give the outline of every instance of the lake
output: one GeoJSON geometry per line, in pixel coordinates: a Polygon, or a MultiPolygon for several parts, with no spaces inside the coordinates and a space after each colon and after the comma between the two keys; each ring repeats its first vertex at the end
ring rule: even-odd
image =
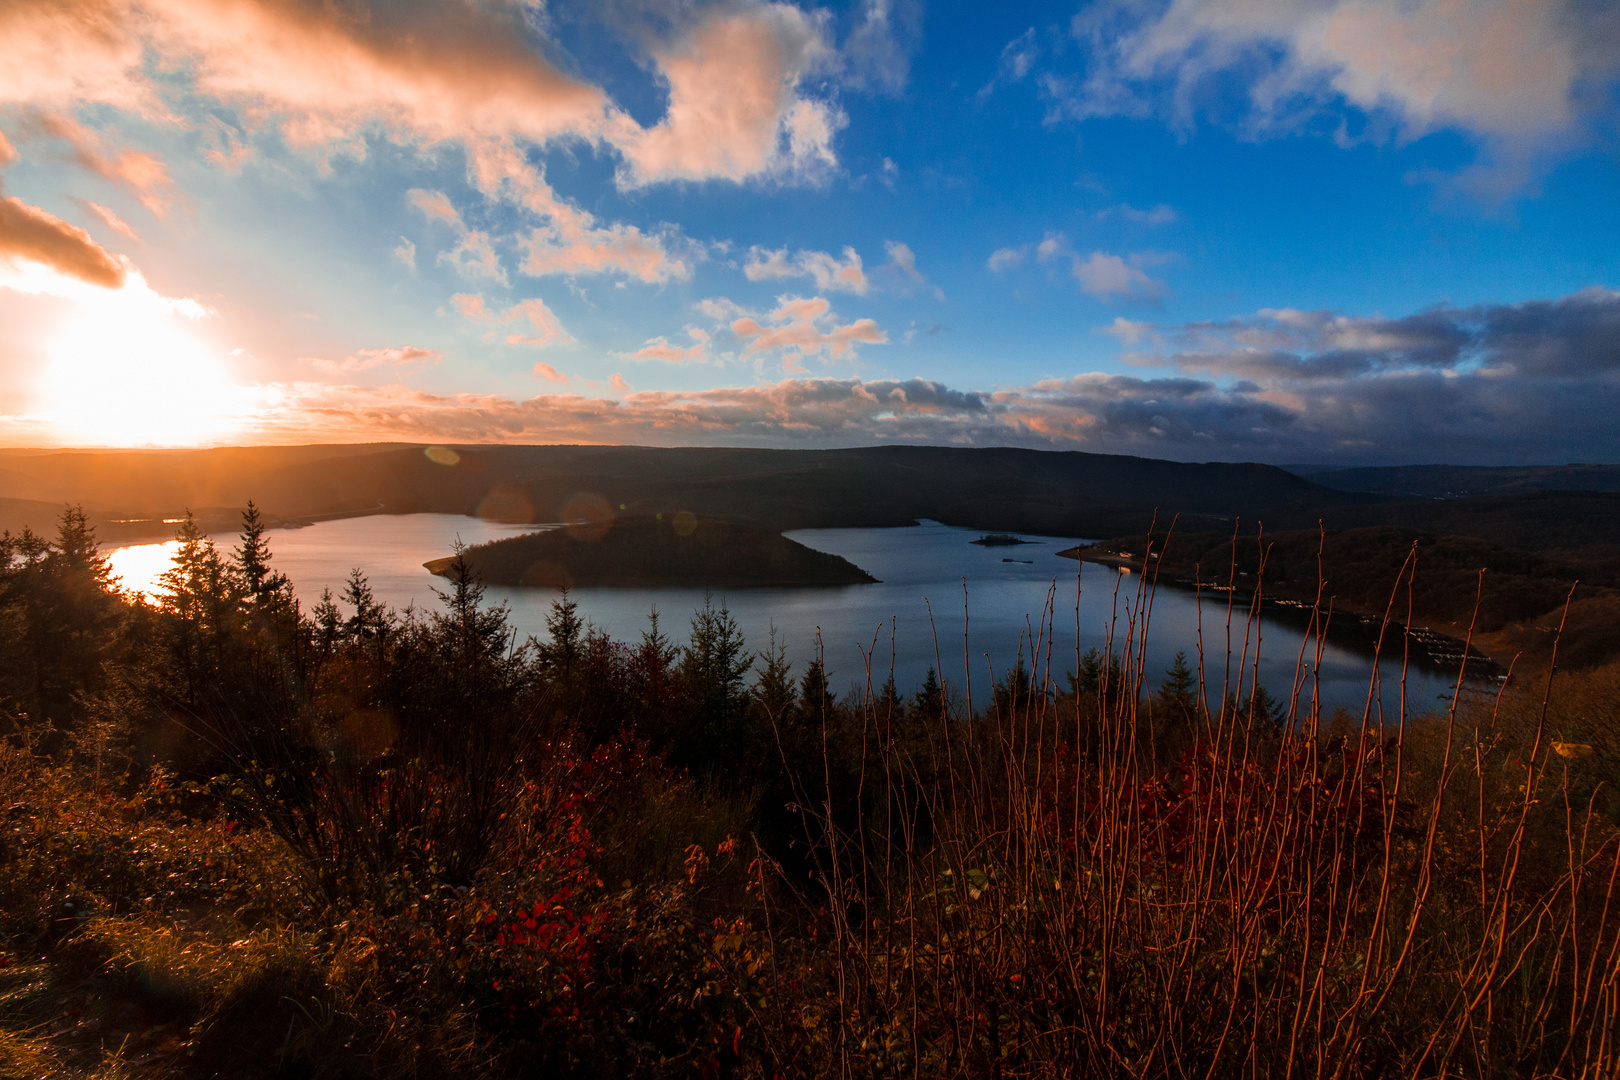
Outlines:
{"type": "MultiPolygon", "coordinates": [[[[1116,645],[1122,642],[1141,578],[1128,572],[1056,556],[1081,539],[1023,536],[1026,545],[990,548],[971,544],[979,533],[928,522],[909,528],[800,530],[786,534],[809,547],[843,556],[881,580],[878,584],[823,588],[717,590],[713,602],[727,605],[753,650],[763,650],[773,625],[798,675],[821,648],[835,691],[866,683],[869,657],[872,684],[880,686],[892,668],[902,693],[916,689],[931,666],[982,705],[992,684],[1036,638],[1057,684],[1089,648],[1103,649],[1112,621],[1116,645]],[[1050,596],[1056,616],[1041,627],[1050,596]]],[[[422,562],[446,554],[457,539],[471,545],[535,529],[454,515],[418,514],[351,518],[269,532],[273,567],[290,577],[307,611],[328,586],[337,595],[352,568],[362,568],[379,600],[398,609],[437,605],[434,588],[446,584],[423,569],[422,562]]],[[[1152,686],[1181,649],[1197,664],[1200,619],[1211,695],[1220,693],[1227,649],[1226,599],[1161,585],[1154,597],[1146,658],[1152,686]]],[[[649,610],[658,609],[664,631],[679,643],[688,636],[690,615],[704,602],[703,589],[581,588],[571,593],[585,618],[615,637],[634,642],[646,627],[649,610]]],[[[1346,629],[1330,631],[1316,678],[1325,712],[1342,704],[1358,715],[1366,704],[1371,666],[1365,632],[1340,616],[1346,629]]],[[[1269,609],[1258,627],[1260,683],[1282,700],[1292,689],[1305,626],[1303,615],[1269,609]]],[[[151,592],[175,549],[172,543],[120,546],[109,553],[126,589],[151,592]]],[[[545,617],[556,590],[490,587],[487,599],[508,604],[518,634],[545,637],[545,617]]],[[[1410,711],[1429,711],[1449,697],[1456,674],[1430,668],[1410,671],[1406,686],[1410,711]]],[[[1233,615],[1231,679],[1244,649],[1252,665],[1257,645],[1252,627],[1245,642],[1245,601],[1233,615]]],[[[1399,641],[1393,663],[1385,662],[1381,699],[1386,710],[1399,710],[1399,641]]],[[[215,537],[223,552],[235,545],[235,536],[215,537]]]]}

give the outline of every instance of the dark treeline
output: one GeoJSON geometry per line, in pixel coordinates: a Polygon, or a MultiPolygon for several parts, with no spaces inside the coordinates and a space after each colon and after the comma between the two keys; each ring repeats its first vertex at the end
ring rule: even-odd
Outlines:
{"type": "Polygon", "coordinates": [[[591,626],[565,592],[551,604],[545,637],[520,640],[458,552],[434,607],[393,611],[376,600],[362,571],[307,605],[278,571],[251,503],[236,543],[222,550],[188,518],[156,601],[118,592],[82,511],[66,511],[55,538],[0,537],[0,804],[0,1076],[1294,1076],[1609,1075],[1620,1008],[1620,726],[1612,722],[1620,672],[1607,668],[1564,684],[1556,704],[1519,689],[1436,718],[1325,717],[1250,684],[1206,687],[1200,656],[1151,666],[1141,645],[1150,595],[1139,593],[1121,639],[1064,672],[1037,669],[1043,642],[1024,640],[984,708],[975,711],[936,674],[904,690],[887,674],[790,667],[780,641],[746,643],[723,604],[650,621],[637,641],[617,641],[591,626]]]}

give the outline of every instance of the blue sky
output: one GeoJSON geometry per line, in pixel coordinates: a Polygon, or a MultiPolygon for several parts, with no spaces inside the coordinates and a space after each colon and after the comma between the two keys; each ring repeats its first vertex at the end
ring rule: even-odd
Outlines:
{"type": "Polygon", "coordinates": [[[16,59],[0,90],[0,439],[13,445],[365,440],[855,445],[886,441],[1024,445],[1194,459],[1339,462],[1620,460],[1620,158],[1620,12],[1580,0],[1176,0],[1153,3],[1002,5],[873,0],[819,7],[756,3],[272,3],[256,0],[19,0],[0,12],[0,53],[16,59]]]}

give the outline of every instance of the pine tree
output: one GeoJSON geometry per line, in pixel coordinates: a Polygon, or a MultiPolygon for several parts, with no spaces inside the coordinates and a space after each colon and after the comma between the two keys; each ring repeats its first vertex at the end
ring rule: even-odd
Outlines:
{"type": "Polygon", "coordinates": [[[1079,673],[1070,672],[1068,676],[1070,692],[1078,696],[1092,696],[1104,691],[1112,698],[1122,691],[1123,674],[1118,656],[1109,656],[1105,668],[1104,659],[1098,649],[1092,648],[1081,657],[1079,673]]]}
{"type": "Polygon", "coordinates": [[[992,696],[996,708],[1004,719],[1013,716],[1028,702],[1030,695],[1030,678],[1021,649],[1014,668],[1006,673],[993,687],[992,696]]]}
{"type": "Polygon", "coordinates": [[[509,610],[505,603],[491,608],[483,605],[485,587],[466,556],[466,546],[458,540],[453,547],[454,557],[448,569],[449,591],[433,590],[446,610],[430,616],[430,622],[438,636],[454,642],[458,662],[466,672],[475,672],[499,663],[510,645],[511,633],[508,626],[509,610]]]}
{"type": "Polygon", "coordinates": [[[1168,703],[1185,711],[1191,711],[1196,703],[1197,675],[1190,666],[1184,651],[1178,651],[1160,686],[1160,695],[1168,703]]]}
{"type": "Polygon", "coordinates": [[[823,723],[827,720],[831,711],[831,704],[828,686],[828,677],[821,657],[817,655],[808,665],[800,685],[800,698],[805,715],[809,723],[816,725],[823,723]]]}
{"type": "Polygon", "coordinates": [[[271,574],[269,564],[270,554],[261,517],[255,503],[250,500],[242,514],[242,530],[238,547],[233,552],[236,570],[242,582],[243,590],[250,602],[258,604],[265,592],[266,583],[271,574]]]}
{"type": "Polygon", "coordinates": [[[354,568],[345,583],[343,599],[354,610],[343,626],[344,635],[351,641],[362,641],[382,638],[388,629],[388,613],[375,599],[371,588],[361,569],[354,568]]]}
{"type": "Polygon", "coordinates": [[[202,534],[189,509],[176,536],[179,544],[169,569],[158,578],[164,593],[158,606],[169,618],[169,648],[181,677],[186,704],[195,708],[204,685],[214,681],[213,677],[223,664],[232,637],[239,596],[227,568],[214,543],[202,534]]]}
{"type": "Polygon", "coordinates": [[[573,674],[578,662],[585,627],[583,618],[578,614],[578,603],[572,600],[568,589],[564,588],[552,602],[545,621],[550,641],[539,645],[538,654],[543,669],[554,679],[567,681],[573,674]]]}
{"type": "Polygon", "coordinates": [[[321,655],[330,655],[336,647],[342,632],[342,615],[336,604],[330,587],[326,587],[312,613],[316,631],[316,643],[321,655]]]}
{"type": "Polygon", "coordinates": [[[753,666],[753,658],[747,654],[745,642],[735,619],[724,604],[718,609],[714,608],[711,596],[706,594],[703,608],[693,615],[690,642],[683,655],[682,673],[697,706],[700,725],[711,734],[726,738],[733,733],[748,701],[748,692],[744,679],[753,666]]]}
{"type": "Polygon", "coordinates": [[[762,664],[754,688],[754,698],[770,722],[779,723],[790,714],[796,703],[797,695],[791,676],[791,664],[786,660],[786,641],[778,642],[778,632],[773,622],[770,627],[768,648],[758,655],[762,664]]]}
{"type": "Polygon", "coordinates": [[[1263,686],[1256,684],[1244,712],[1256,724],[1263,727],[1279,727],[1287,720],[1287,710],[1283,703],[1270,694],[1263,686]]]}
{"type": "Polygon", "coordinates": [[[930,667],[927,672],[923,684],[914,695],[912,709],[917,716],[930,720],[943,717],[945,702],[944,693],[934,668],[930,667]]]}
{"type": "Polygon", "coordinates": [[[882,723],[898,723],[904,721],[906,712],[905,703],[899,694],[892,668],[875,701],[875,717],[882,723]]]}

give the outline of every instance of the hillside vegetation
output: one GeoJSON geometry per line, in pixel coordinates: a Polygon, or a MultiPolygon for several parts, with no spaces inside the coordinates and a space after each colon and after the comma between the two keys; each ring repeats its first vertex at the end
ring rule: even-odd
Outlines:
{"type": "MultiPolygon", "coordinates": [[[[1563,664],[1573,669],[1597,666],[1620,657],[1620,593],[1602,569],[1466,536],[1428,534],[1405,528],[1388,526],[1327,531],[1319,529],[1262,533],[1251,527],[1223,533],[1179,531],[1153,538],[1151,567],[1163,582],[1191,587],[1235,585],[1246,594],[1262,584],[1267,597],[1311,605],[1319,600],[1342,613],[1381,616],[1391,602],[1397,582],[1409,581],[1394,610],[1399,622],[1439,630],[1460,640],[1472,633],[1474,645],[1506,668],[1517,659],[1538,667],[1548,662],[1560,625],[1564,626],[1563,664]]],[[[1080,553],[1097,558],[1129,553],[1128,563],[1140,569],[1149,539],[1140,534],[1112,539],[1080,553]]]]}
{"type": "MultiPolygon", "coordinates": [[[[1612,1077],[1620,1066],[1619,667],[1568,676],[1551,664],[1438,716],[1321,715],[1284,688],[1201,683],[1225,658],[1151,655],[1148,574],[1129,579],[1114,640],[1070,669],[1051,665],[1040,633],[1007,663],[988,707],[975,711],[933,673],[914,690],[873,672],[791,671],[777,642],[744,642],[727,611],[707,603],[679,630],[653,620],[638,641],[618,641],[588,627],[565,592],[552,604],[545,639],[517,640],[465,557],[452,560],[437,610],[386,610],[357,570],[340,596],[295,597],[250,509],[235,547],[220,551],[186,521],[163,598],[152,604],[114,592],[83,514],[70,509],[50,542],[30,533],[0,539],[0,1077],[552,1077],[1612,1077]]],[[[1415,588],[1409,563],[1387,588],[1401,605],[1415,588]]]]}

